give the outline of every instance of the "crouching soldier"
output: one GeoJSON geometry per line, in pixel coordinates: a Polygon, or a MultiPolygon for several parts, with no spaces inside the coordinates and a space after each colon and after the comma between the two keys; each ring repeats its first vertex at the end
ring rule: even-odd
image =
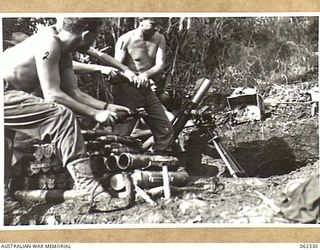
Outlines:
{"type": "MultiPolygon", "coordinates": [[[[101,193],[105,196],[109,197],[93,174],[90,164],[90,159],[84,157],[86,151],[84,141],[75,114],[91,118],[100,123],[108,125],[114,125],[117,119],[117,112],[129,112],[129,109],[118,105],[109,104],[96,99],[80,91],[73,69],[71,52],[77,51],[82,52],[88,50],[98,34],[102,24],[101,18],[64,18],[61,24],[48,27],[33,35],[22,42],[6,50],[1,56],[1,68],[4,81],[4,114],[6,137],[6,141],[12,142],[15,132],[25,133],[37,140],[42,140],[49,137],[56,148],[64,166],[73,178],[79,195],[101,193]],[[42,97],[35,96],[31,93],[39,86],[42,92],[42,97]]],[[[6,156],[6,167],[10,167],[10,151],[7,147],[6,156]]]]}

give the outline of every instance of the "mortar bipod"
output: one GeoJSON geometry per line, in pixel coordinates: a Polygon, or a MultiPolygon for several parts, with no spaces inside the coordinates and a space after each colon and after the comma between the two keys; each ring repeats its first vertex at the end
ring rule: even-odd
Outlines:
{"type": "Polygon", "coordinates": [[[238,174],[242,176],[246,174],[245,170],[244,170],[232,155],[224,146],[221,142],[220,138],[217,134],[210,131],[206,131],[210,134],[211,138],[208,142],[208,145],[210,148],[215,147],[218,153],[225,164],[231,176],[235,177],[233,178],[238,178],[238,174]]]}

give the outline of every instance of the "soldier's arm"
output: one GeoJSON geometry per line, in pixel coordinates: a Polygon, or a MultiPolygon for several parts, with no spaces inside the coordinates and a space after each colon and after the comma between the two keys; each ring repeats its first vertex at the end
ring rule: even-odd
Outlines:
{"type": "MultiPolygon", "coordinates": [[[[98,60],[104,64],[108,65],[117,69],[121,70],[121,74],[129,79],[130,82],[132,82],[135,75],[127,66],[123,64],[119,61],[107,54],[99,51],[91,47],[86,53],[91,56],[98,59],[98,60]]],[[[88,66],[93,68],[97,69],[95,70],[99,69],[101,73],[106,74],[108,73],[108,68],[105,66],[98,67],[94,66],[88,66]]],[[[84,69],[82,65],[82,67],[82,72],[84,69]]],[[[112,73],[111,76],[113,75],[112,73]]]]}
{"type": "Polygon", "coordinates": [[[90,47],[89,50],[86,51],[86,55],[87,54],[97,59],[104,64],[118,69],[122,71],[128,70],[129,68],[120,61],[119,61],[107,54],[99,51],[96,49],[92,47],[90,47]]]}
{"type": "Polygon", "coordinates": [[[116,118],[116,114],[110,110],[99,110],[81,101],[73,95],[72,91],[68,92],[73,86],[77,86],[76,79],[72,67],[72,62],[71,58],[65,57],[61,58],[61,51],[60,42],[53,37],[44,36],[44,37],[39,36],[35,47],[34,56],[36,64],[36,68],[44,99],[53,102],[64,105],[69,108],[74,112],[91,118],[99,122],[107,125],[115,123],[116,118]],[[71,88],[64,88],[65,86],[69,86],[70,83],[71,88]],[[62,90],[66,90],[66,93],[62,90]]]}
{"type": "Polygon", "coordinates": [[[125,60],[127,53],[127,45],[129,41],[127,40],[129,39],[127,35],[125,33],[124,35],[120,36],[116,43],[115,48],[115,59],[121,63],[123,64],[125,61],[125,60]]]}
{"type": "MultiPolygon", "coordinates": [[[[69,95],[62,91],[61,86],[60,64],[61,56],[61,49],[59,41],[52,37],[43,37],[39,36],[37,42],[38,43],[35,47],[35,59],[37,72],[40,84],[44,99],[50,101],[58,103],[63,105],[69,108],[75,112],[84,115],[88,116],[93,118],[95,114],[95,110],[88,106],[78,102],[69,95]]],[[[71,75],[69,78],[72,79],[71,75]]]]}
{"type": "Polygon", "coordinates": [[[82,103],[95,109],[103,109],[105,102],[103,102],[99,100],[97,100],[83,92],[79,89],[78,82],[73,70],[73,63],[71,60],[71,56],[68,57],[70,57],[70,61],[63,65],[63,69],[61,69],[61,89],[70,96],[74,99],[81,103],[82,103]]]}
{"type": "MultiPolygon", "coordinates": [[[[74,75],[72,63],[70,55],[70,59],[61,71],[61,81],[62,87],[61,87],[66,93],[77,101],[82,104],[84,104],[94,109],[96,114],[95,115],[99,114],[100,110],[106,110],[114,112],[129,112],[129,109],[121,106],[108,103],[105,102],[97,99],[83,92],[79,89],[78,82],[76,76],[74,75]]],[[[96,117],[93,119],[97,120],[97,118],[96,117]]]]}
{"type": "MultiPolygon", "coordinates": [[[[125,60],[127,53],[127,46],[129,42],[129,37],[127,34],[123,34],[125,35],[120,36],[117,42],[116,41],[115,52],[115,59],[121,63],[122,65],[125,61],[125,60]]],[[[135,84],[139,83],[138,82],[138,79],[134,72],[130,70],[127,66],[124,66],[128,68],[125,71],[124,69],[123,75],[127,77],[129,80],[129,81],[134,83],[135,84]]]]}
{"type": "Polygon", "coordinates": [[[84,74],[88,73],[99,72],[103,74],[110,76],[108,77],[113,77],[119,74],[119,70],[115,68],[107,66],[99,65],[95,64],[91,64],[83,63],[77,61],[73,61],[73,69],[76,74],[84,74]]]}

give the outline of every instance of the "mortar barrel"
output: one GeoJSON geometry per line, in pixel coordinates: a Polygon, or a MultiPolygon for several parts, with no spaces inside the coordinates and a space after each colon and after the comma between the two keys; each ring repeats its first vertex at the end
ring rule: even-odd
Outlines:
{"type": "Polygon", "coordinates": [[[212,82],[208,79],[203,79],[203,81],[200,86],[196,93],[193,97],[191,101],[194,103],[199,104],[204,96],[207,92],[211,86],[212,82]]]}

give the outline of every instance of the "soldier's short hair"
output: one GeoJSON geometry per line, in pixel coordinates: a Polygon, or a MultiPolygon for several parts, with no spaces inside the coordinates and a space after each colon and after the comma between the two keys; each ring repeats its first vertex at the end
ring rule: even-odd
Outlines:
{"type": "Polygon", "coordinates": [[[102,19],[100,18],[75,18],[71,17],[70,19],[69,17],[63,19],[63,24],[62,28],[67,31],[74,33],[81,33],[84,31],[88,30],[92,32],[93,32],[97,31],[98,27],[102,25],[102,19]]]}
{"type": "Polygon", "coordinates": [[[139,17],[139,22],[140,22],[144,20],[149,20],[155,23],[156,24],[158,24],[159,20],[159,18],[151,17],[139,17]]]}

